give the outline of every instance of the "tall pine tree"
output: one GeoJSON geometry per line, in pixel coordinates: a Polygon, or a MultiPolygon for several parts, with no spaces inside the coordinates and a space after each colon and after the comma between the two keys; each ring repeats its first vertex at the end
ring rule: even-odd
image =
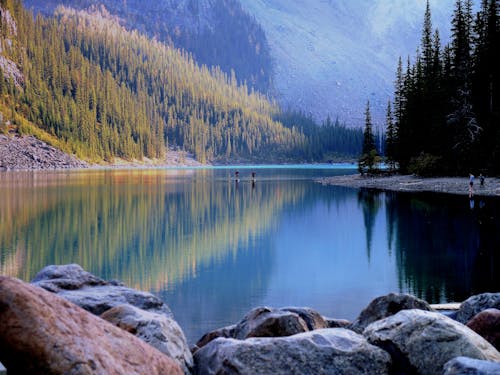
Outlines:
{"type": "Polygon", "coordinates": [[[386,138],[385,145],[386,143],[385,152],[386,159],[389,167],[391,171],[394,171],[396,166],[396,151],[397,133],[395,124],[393,118],[391,106],[391,102],[389,101],[387,106],[386,119],[386,138]]]}
{"type": "Polygon", "coordinates": [[[361,174],[374,172],[377,164],[379,163],[381,159],[377,151],[375,143],[375,138],[373,132],[373,128],[370,110],[370,104],[368,100],[365,112],[365,124],[363,136],[363,141],[362,154],[358,162],[358,169],[361,174]]]}

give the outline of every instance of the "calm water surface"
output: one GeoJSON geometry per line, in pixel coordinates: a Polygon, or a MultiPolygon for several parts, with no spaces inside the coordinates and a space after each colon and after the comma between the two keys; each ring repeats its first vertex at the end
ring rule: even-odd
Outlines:
{"type": "Polygon", "coordinates": [[[309,306],[328,316],[351,319],[374,297],[394,291],[410,292],[433,303],[462,300],[474,293],[500,290],[498,278],[500,240],[499,199],[475,199],[472,209],[468,198],[433,194],[396,194],[327,186],[313,182],[313,178],[356,172],[348,167],[313,166],[280,168],[239,168],[241,180],[237,183],[231,178],[236,168],[192,169],[126,170],[40,173],[28,172],[0,174],[0,273],[29,281],[45,265],[76,263],[105,279],[119,279],[132,287],[150,291],[167,301],[191,344],[209,330],[237,322],[250,309],[257,306],[309,306]],[[258,180],[253,185],[249,176],[254,169],[258,180]]]}

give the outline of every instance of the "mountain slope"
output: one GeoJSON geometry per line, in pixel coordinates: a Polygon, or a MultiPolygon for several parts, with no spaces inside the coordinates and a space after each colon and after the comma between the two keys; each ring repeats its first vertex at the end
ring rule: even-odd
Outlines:
{"type": "MultiPolygon", "coordinates": [[[[383,122],[387,101],[392,95],[397,60],[399,56],[413,55],[418,45],[425,7],[425,0],[240,0],[246,9],[253,15],[265,30],[276,65],[275,85],[281,101],[285,106],[289,105],[313,114],[316,118],[324,118],[328,114],[336,115],[354,125],[360,125],[363,121],[362,114],[367,100],[371,100],[373,117],[376,123],[383,122]]],[[[434,26],[438,26],[444,39],[448,39],[450,15],[454,0],[431,0],[434,26]]]]}
{"type": "Polygon", "coordinates": [[[264,33],[258,23],[244,11],[237,0],[153,0],[149,1],[135,0],[118,1],[112,0],[24,0],[25,6],[41,12],[46,15],[52,15],[58,5],[81,9],[104,5],[109,12],[118,17],[118,22],[129,30],[136,29],[161,41],[173,43],[175,47],[183,49],[191,53],[198,62],[210,66],[218,66],[229,76],[233,69],[240,83],[246,82],[251,87],[266,94],[271,88],[272,74],[272,63],[268,44],[264,33]]]}
{"type": "Polygon", "coordinates": [[[217,69],[200,68],[193,59],[173,48],[151,40],[135,32],[127,32],[105,13],[96,10],[93,14],[60,7],[56,18],[34,17],[23,9],[18,0],[1,1],[1,14],[11,14],[16,21],[16,32],[10,32],[2,16],[0,25],[2,46],[1,55],[21,69],[23,76],[23,84],[16,83],[2,67],[0,74],[0,104],[0,108],[9,108],[8,119],[22,130],[29,126],[26,119],[32,122],[39,129],[65,143],[69,150],[85,158],[97,160],[118,156],[123,158],[162,157],[167,143],[194,153],[201,162],[218,158],[254,157],[287,158],[303,147],[304,137],[293,129],[288,129],[271,118],[279,111],[277,107],[259,94],[248,95],[247,88],[238,86],[234,78],[229,78],[217,69]]]}

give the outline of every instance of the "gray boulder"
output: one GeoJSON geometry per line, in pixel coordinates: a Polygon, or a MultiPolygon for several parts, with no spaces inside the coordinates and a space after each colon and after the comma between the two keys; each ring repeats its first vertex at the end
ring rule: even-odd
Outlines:
{"type": "Polygon", "coordinates": [[[193,359],[184,334],[179,325],[172,319],[162,315],[142,310],[130,305],[120,305],[109,310],[102,314],[101,318],[124,330],[129,332],[154,347],[174,360],[182,368],[185,373],[189,374],[193,365],[193,359]]]}
{"type": "Polygon", "coordinates": [[[234,333],[234,338],[242,340],[251,337],[275,337],[290,336],[299,333],[309,331],[307,324],[297,313],[264,307],[259,307],[252,310],[236,325],[234,333]]]}
{"type": "Polygon", "coordinates": [[[325,328],[329,328],[328,323],[324,317],[316,311],[310,308],[306,307],[286,307],[279,310],[283,311],[286,312],[286,311],[294,313],[304,320],[309,330],[321,329],[325,328]]]}
{"type": "Polygon", "coordinates": [[[218,338],[196,352],[194,356],[195,362],[195,374],[201,374],[205,375],[216,374],[220,375],[233,374],[245,375],[266,374],[288,375],[293,374],[331,374],[335,375],[348,374],[388,374],[391,360],[388,353],[368,343],[364,337],[346,329],[337,328],[316,330],[287,337],[273,338],[250,338],[246,340],[241,340],[218,338]]]}
{"type": "Polygon", "coordinates": [[[62,266],[52,265],[43,268],[35,277],[31,283],[51,292],[56,293],[65,290],[76,290],[85,287],[93,287],[103,285],[109,285],[109,283],[86,271],[80,266],[76,264],[71,264],[62,266]]]}
{"type": "Polygon", "coordinates": [[[348,328],[352,323],[348,320],[343,319],[339,319],[329,318],[325,317],[324,319],[328,326],[328,328],[348,328]]]}
{"type": "Polygon", "coordinates": [[[376,321],[393,315],[402,310],[413,309],[418,309],[428,311],[432,311],[431,306],[425,301],[408,294],[402,294],[390,293],[390,294],[376,298],[368,305],[352,323],[348,328],[356,332],[361,333],[370,324],[376,321]]]}
{"type": "Polygon", "coordinates": [[[279,309],[275,309],[266,307],[257,307],[245,315],[242,320],[235,325],[215,330],[204,335],[196,344],[193,350],[194,352],[216,338],[233,338],[243,340],[252,337],[283,337],[305,332],[316,329],[328,328],[328,324],[324,318],[317,312],[309,308],[288,307],[279,309]]]}
{"type": "Polygon", "coordinates": [[[485,293],[473,296],[469,298],[461,304],[460,308],[456,315],[455,319],[461,323],[465,324],[476,315],[482,311],[491,308],[500,309],[500,293],[485,293]]]}
{"type": "Polygon", "coordinates": [[[366,328],[363,334],[369,342],[382,348],[392,355],[395,372],[424,374],[426,375],[441,374],[445,363],[456,357],[463,356],[483,360],[500,361],[500,353],[490,344],[480,336],[465,326],[439,313],[419,310],[403,310],[395,315],[373,323],[366,328]]]}
{"type": "Polygon", "coordinates": [[[445,364],[444,369],[443,375],[500,375],[500,363],[496,362],[486,361],[480,360],[464,357],[457,357],[450,361],[445,364]]]}
{"type": "Polygon", "coordinates": [[[234,338],[236,325],[232,325],[218,329],[217,329],[206,334],[201,337],[192,349],[192,353],[194,353],[200,348],[204,346],[213,340],[220,338],[234,338]]]}
{"type": "Polygon", "coordinates": [[[72,265],[50,266],[46,267],[39,272],[32,281],[32,284],[54,293],[96,315],[100,315],[111,308],[124,304],[129,304],[143,310],[165,315],[171,318],[173,317],[172,312],[164,302],[150,293],[136,290],[127,287],[120,283],[112,281],[111,282],[105,281],[83,270],[79,265],[71,264],[72,265]]]}

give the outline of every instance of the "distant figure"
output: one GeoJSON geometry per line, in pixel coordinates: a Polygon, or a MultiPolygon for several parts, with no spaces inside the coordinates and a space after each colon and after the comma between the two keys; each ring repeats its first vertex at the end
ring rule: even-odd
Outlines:
{"type": "Polygon", "coordinates": [[[472,197],[474,192],[473,193],[474,178],[475,178],[473,174],[470,173],[469,176],[469,197],[472,197]]]}
{"type": "Polygon", "coordinates": [[[479,176],[480,182],[480,186],[484,186],[485,181],[485,177],[481,174],[479,176]]]}
{"type": "Polygon", "coordinates": [[[235,182],[238,183],[239,183],[240,179],[239,178],[239,171],[235,171],[235,182]]]}
{"type": "Polygon", "coordinates": [[[252,175],[252,180],[251,178],[252,184],[252,188],[255,188],[256,174],[257,173],[253,171],[251,175],[252,175]]]}

